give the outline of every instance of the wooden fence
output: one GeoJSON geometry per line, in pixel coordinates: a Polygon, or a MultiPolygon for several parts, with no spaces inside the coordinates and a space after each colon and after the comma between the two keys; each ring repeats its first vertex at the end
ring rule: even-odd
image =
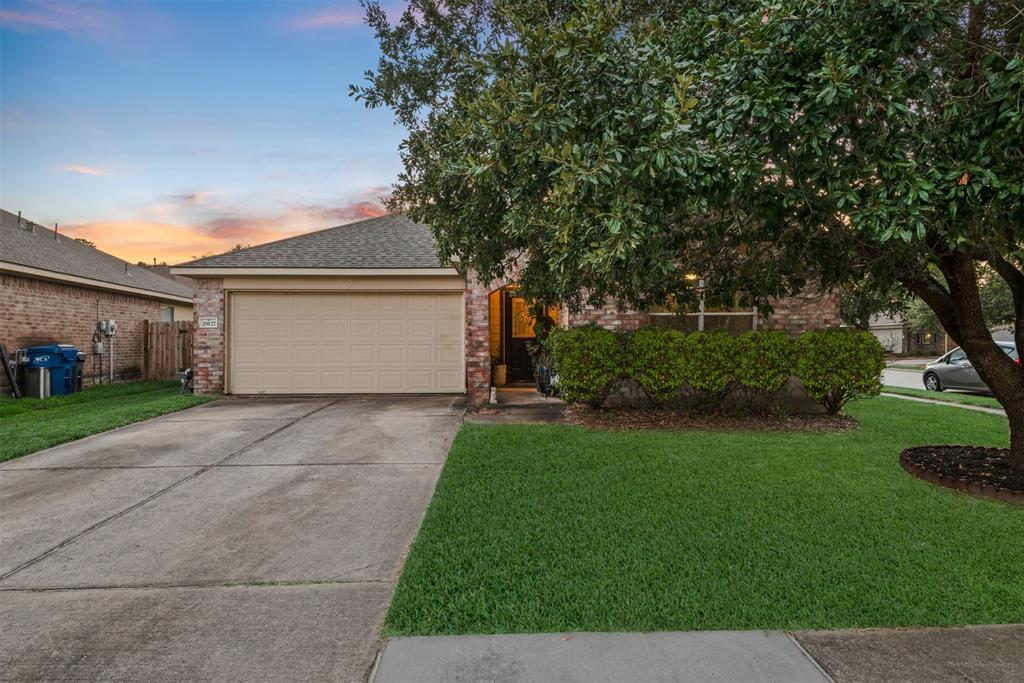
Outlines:
{"type": "Polygon", "coordinates": [[[143,379],[158,380],[172,380],[177,378],[177,372],[183,368],[191,366],[193,361],[193,326],[191,321],[163,322],[154,322],[143,320],[142,325],[143,351],[142,373],[143,379]]]}

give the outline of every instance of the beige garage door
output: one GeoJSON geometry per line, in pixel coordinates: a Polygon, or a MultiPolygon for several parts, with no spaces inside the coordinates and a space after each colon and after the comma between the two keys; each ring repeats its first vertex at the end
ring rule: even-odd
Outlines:
{"type": "Polygon", "coordinates": [[[287,293],[237,292],[229,295],[229,392],[239,394],[370,393],[464,392],[463,293],[386,293],[364,292],[326,293],[287,293]]]}

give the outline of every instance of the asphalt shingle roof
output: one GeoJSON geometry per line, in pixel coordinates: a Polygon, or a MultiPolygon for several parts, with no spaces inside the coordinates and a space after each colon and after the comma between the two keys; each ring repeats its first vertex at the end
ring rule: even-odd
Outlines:
{"type": "Polygon", "coordinates": [[[180,264],[187,267],[292,268],[386,269],[393,268],[443,268],[438,259],[435,241],[428,226],[413,221],[401,213],[361,221],[180,264]]]}
{"type": "Polygon", "coordinates": [[[142,267],[131,265],[125,266],[125,261],[62,234],[55,235],[53,230],[19,217],[11,212],[0,210],[0,264],[4,262],[97,281],[151,291],[155,293],[192,299],[192,288],[142,267]]]}

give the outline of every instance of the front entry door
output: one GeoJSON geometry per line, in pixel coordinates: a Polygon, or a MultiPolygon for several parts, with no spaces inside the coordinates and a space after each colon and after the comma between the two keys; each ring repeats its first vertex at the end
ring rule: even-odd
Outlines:
{"type": "Polygon", "coordinates": [[[502,330],[508,382],[534,382],[534,372],[532,360],[526,344],[535,341],[534,319],[525,300],[508,292],[504,292],[502,330]]]}

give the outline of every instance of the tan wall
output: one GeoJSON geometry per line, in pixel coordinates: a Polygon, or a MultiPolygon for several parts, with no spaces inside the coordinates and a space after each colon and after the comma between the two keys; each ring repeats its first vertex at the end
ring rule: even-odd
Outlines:
{"type": "Polygon", "coordinates": [[[173,307],[174,311],[173,315],[174,317],[174,321],[193,321],[193,306],[180,304],[175,304],[173,307]]]}
{"type": "MultiPolygon", "coordinates": [[[[141,324],[143,320],[160,320],[161,309],[169,304],[158,300],[58,283],[10,274],[0,274],[0,341],[9,352],[17,348],[53,343],[72,344],[88,355],[84,369],[87,383],[95,381],[92,340],[98,319],[115,319],[119,327],[114,340],[115,379],[134,379],[139,377],[142,361],[142,337],[141,324]]],[[[104,338],[103,377],[108,377],[109,344],[104,338]]],[[[0,370],[0,385],[6,386],[6,378],[0,370]]]]}

